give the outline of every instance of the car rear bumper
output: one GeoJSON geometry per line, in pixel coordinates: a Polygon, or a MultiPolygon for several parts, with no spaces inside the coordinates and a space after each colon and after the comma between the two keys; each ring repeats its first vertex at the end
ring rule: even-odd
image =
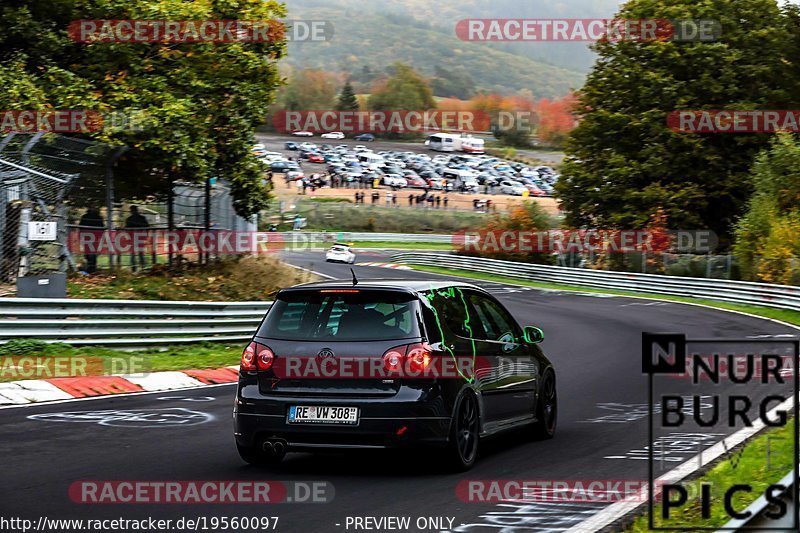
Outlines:
{"type": "Polygon", "coordinates": [[[401,391],[392,396],[371,398],[299,396],[287,397],[261,397],[255,400],[249,392],[242,396],[240,387],[234,412],[235,439],[240,446],[257,447],[266,439],[276,439],[285,440],[289,451],[310,451],[322,449],[346,449],[353,448],[366,449],[441,446],[447,443],[450,425],[450,410],[445,400],[434,387],[426,390],[401,387],[401,391]],[[290,424],[286,418],[291,405],[327,405],[359,407],[360,412],[358,425],[320,424],[290,424]]]}

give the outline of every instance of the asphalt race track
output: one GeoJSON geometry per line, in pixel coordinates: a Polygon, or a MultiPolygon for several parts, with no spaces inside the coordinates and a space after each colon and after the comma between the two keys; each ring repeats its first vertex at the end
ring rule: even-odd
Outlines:
{"type": "MultiPolygon", "coordinates": [[[[232,434],[233,385],[179,392],[147,394],[0,410],[0,451],[3,457],[0,514],[37,520],[42,515],[52,518],[103,518],[280,516],[276,531],[355,531],[347,517],[410,516],[413,524],[418,517],[452,518],[454,531],[564,531],[602,508],[603,504],[535,503],[522,504],[468,503],[457,499],[455,487],[461,479],[612,480],[645,480],[648,466],[640,452],[647,443],[647,417],[639,416],[647,399],[647,381],[641,370],[641,331],[685,332],[691,337],[738,337],[791,334],[797,332],[770,321],[682,304],[526,289],[479,282],[497,295],[522,324],[539,324],[547,334],[543,347],[558,371],[559,429],[554,441],[530,442],[514,434],[484,443],[476,468],[465,474],[444,473],[424,452],[410,456],[393,452],[317,455],[293,454],[271,471],[242,464],[235,450],[232,434]],[[72,503],[66,491],[73,482],[84,480],[240,480],[327,481],[335,487],[335,500],[328,504],[286,503],[267,507],[254,505],[93,505],[72,503]],[[139,413],[99,413],[91,421],[58,413],[121,411],[139,413]],[[590,420],[621,411],[632,416],[611,423],[590,420]],[[153,413],[175,415],[152,424],[153,413]]],[[[288,261],[330,276],[350,279],[349,266],[324,264],[321,253],[286,253],[288,261]]],[[[426,273],[355,266],[360,278],[432,277],[426,273]]],[[[359,255],[358,262],[388,260],[377,252],[359,255]]],[[[682,451],[684,461],[696,452],[682,451]]],[[[710,440],[697,444],[705,447],[714,443],[710,440]]]]}

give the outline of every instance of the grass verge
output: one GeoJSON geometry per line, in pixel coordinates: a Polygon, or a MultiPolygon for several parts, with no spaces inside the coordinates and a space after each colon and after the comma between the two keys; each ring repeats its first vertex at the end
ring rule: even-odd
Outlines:
{"type": "Polygon", "coordinates": [[[354,243],[354,248],[360,248],[393,249],[426,250],[447,251],[451,251],[454,249],[451,243],[400,242],[399,242],[358,242],[354,243]]]}
{"type": "MultiPolygon", "coordinates": [[[[680,528],[685,531],[696,527],[713,528],[720,528],[731,520],[722,504],[726,490],[736,484],[747,483],[753,488],[751,492],[737,492],[732,499],[733,508],[741,511],[751,504],[762,495],[768,486],[781,480],[793,467],[794,440],[793,436],[794,422],[789,418],[787,425],[764,432],[750,440],[738,451],[733,451],[728,458],[720,460],[704,473],[692,481],[687,488],[695,497],[690,497],[690,502],[678,509],[672,509],[669,520],[662,519],[662,507],[659,503],[653,507],[655,528],[680,528]],[[701,513],[700,488],[703,484],[711,485],[712,504],[710,518],[703,518],[701,513]],[[769,453],[769,469],[766,468],[766,458],[769,453]]],[[[647,511],[634,519],[633,523],[622,531],[633,533],[644,533],[650,531],[647,511]]]]}
{"type": "Polygon", "coordinates": [[[40,340],[30,339],[19,339],[0,346],[0,382],[58,377],[94,376],[194,369],[219,368],[238,364],[243,348],[241,344],[204,343],[188,345],[167,346],[162,348],[132,351],[122,351],[104,347],[76,347],[65,344],[48,344],[40,340]],[[47,363],[39,359],[53,359],[47,363]]]}

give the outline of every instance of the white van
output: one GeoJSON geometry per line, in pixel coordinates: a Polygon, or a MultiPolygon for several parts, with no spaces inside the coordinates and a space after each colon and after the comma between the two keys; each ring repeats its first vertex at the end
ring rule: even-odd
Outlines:
{"type": "Polygon", "coordinates": [[[473,172],[467,170],[457,169],[447,169],[442,172],[442,177],[452,184],[455,191],[463,189],[472,192],[476,192],[479,190],[480,186],[473,172]]]}
{"type": "Polygon", "coordinates": [[[362,152],[357,155],[357,159],[362,165],[371,170],[374,170],[384,165],[385,161],[383,157],[374,153],[370,152],[362,152]]]}

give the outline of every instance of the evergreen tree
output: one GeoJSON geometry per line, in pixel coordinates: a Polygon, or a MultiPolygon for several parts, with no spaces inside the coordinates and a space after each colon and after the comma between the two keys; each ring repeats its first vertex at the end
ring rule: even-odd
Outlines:
{"type": "Polygon", "coordinates": [[[352,86],[349,79],[344,86],[339,96],[336,109],[341,111],[352,110],[359,110],[359,104],[352,86]]]}

